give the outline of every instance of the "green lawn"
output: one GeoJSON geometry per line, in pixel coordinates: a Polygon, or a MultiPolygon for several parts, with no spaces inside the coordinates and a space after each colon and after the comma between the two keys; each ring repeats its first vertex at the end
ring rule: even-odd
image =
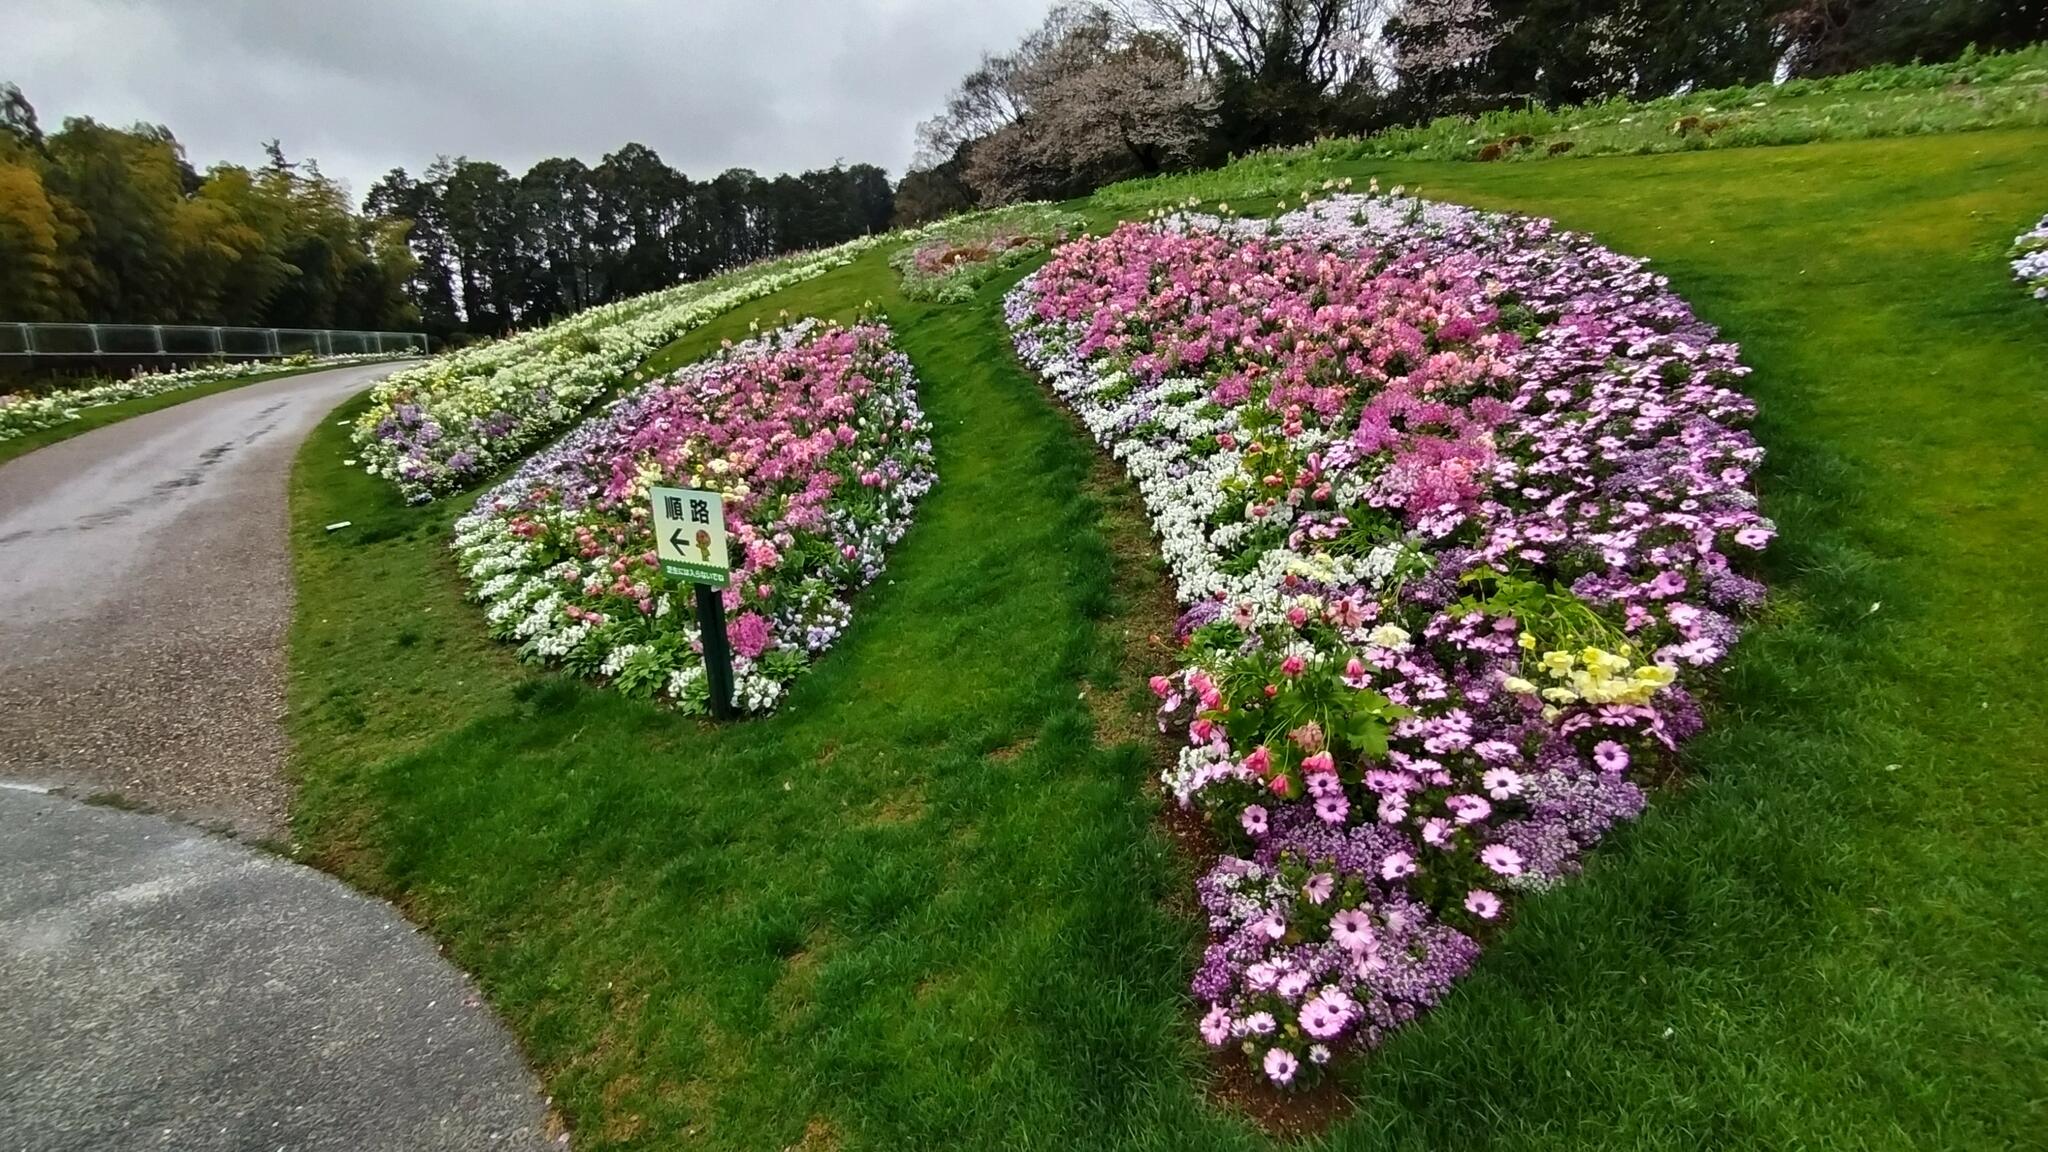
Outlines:
{"type": "Polygon", "coordinates": [[[79,418],[0,442],[0,464],[39,448],[77,436],[97,428],[213,394],[287,376],[323,369],[317,365],[255,374],[81,410],[79,418]]]}
{"type": "MultiPolygon", "coordinates": [[[[301,456],[293,507],[301,601],[290,653],[300,835],[311,858],[401,904],[473,972],[527,1049],[583,1148],[1256,1148],[1270,1143],[1253,1124],[1211,1105],[1185,987],[1202,939],[1185,862],[1160,830],[1132,689],[1171,658],[1156,648],[1159,579],[1123,488],[1006,350],[991,285],[971,307],[905,303],[880,252],[696,332],[677,357],[787,310],[845,315],[868,298],[887,308],[921,374],[942,478],[847,637],[773,718],[717,730],[512,662],[461,598],[444,541],[463,502],[406,510],[377,482],[340,466],[346,435],[328,420],[301,456]]],[[[1786,532],[1771,554],[1774,606],[1734,659],[1689,781],[1599,852],[1583,881],[1534,901],[1456,995],[1345,1081],[1357,1107],[1322,1138],[1328,1148],[2013,1148],[2048,1132],[2048,804],[2038,783],[2048,737],[2048,313],[2006,278],[2003,245],[2048,206],[2048,132],[2038,130],[1526,165],[1342,165],[1456,200],[1546,213],[1656,261],[1698,309],[1743,342],[1770,456],[1764,500],[1786,532]]]]}

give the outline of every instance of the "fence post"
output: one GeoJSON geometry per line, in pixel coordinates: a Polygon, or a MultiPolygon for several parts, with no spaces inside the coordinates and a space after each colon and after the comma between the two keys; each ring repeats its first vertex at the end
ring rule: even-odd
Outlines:
{"type": "Polygon", "coordinates": [[[152,328],[154,341],[156,346],[155,350],[157,355],[161,356],[165,354],[165,347],[163,337],[163,329],[161,325],[153,325],[152,328]]]}

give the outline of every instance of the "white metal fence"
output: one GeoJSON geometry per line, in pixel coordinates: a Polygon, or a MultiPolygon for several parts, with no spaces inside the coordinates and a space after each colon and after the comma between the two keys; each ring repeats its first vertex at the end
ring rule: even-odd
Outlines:
{"type": "Polygon", "coordinates": [[[252,359],[275,358],[306,353],[317,355],[374,354],[429,350],[428,337],[421,333],[193,326],[30,323],[0,323],[0,357],[138,357],[252,359]]]}

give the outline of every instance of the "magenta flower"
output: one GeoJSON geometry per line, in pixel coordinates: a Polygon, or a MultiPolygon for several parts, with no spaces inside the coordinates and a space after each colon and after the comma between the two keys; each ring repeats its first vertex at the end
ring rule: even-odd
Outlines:
{"type": "Polygon", "coordinates": [[[1498,916],[1501,909],[1501,902],[1496,894],[1483,889],[1474,889],[1468,892],[1464,900],[1464,908],[1483,919],[1491,920],[1498,916]]]}

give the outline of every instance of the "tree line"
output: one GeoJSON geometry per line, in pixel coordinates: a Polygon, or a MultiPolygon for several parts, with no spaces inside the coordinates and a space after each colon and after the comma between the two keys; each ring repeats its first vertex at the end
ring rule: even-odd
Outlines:
{"type": "Polygon", "coordinates": [[[918,127],[918,157],[897,189],[899,221],[916,222],[983,204],[1079,195],[1113,180],[1217,163],[1249,151],[1536,102],[1556,106],[1616,97],[1639,99],[1794,77],[1834,75],[1885,63],[1950,60],[1972,44],[1984,50],[2017,48],[2048,38],[2048,0],[1109,0],[1060,6],[1010,51],[986,55],[956,86],[940,113],[918,127]]]}
{"type": "Polygon", "coordinates": [[[29,102],[12,85],[0,85],[0,320],[400,330],[414,327],[416,316],[400,288],[412,265],[402,226],[355,213],[343,188],[311,162],[293,164],[273,142],[263,168],[219,164],[199,174],[169,129],[150,124],[120,130],[83,117],[67,119],[60,131],[45,135],[29,102]]]}
{"type": "Polygon", "coordinates": [[[426,331],[442,339],[505,331],[794,250],[830,245],[889,227],[894,191],[883,169],[859,163],[769,178],[741,168],[695,182],[641,144],[627,144],[592,167],[572,158],[544,159],[519,176],[487,161],[443,157],[416,177],[396,168],[374,184],[358,209],[343,186],[310,161],[292,162],[273,141],[260,168],[221,163],[197,172],[169,127],[145,124],[120,129],[78,116],[46,135],[31,104],[16,86],[0,84],[0,321],[135,323],[426,331]]]}
{"type": "Polygon", "coordinates": [[[412,257],[403,290],[429,332],[493,332],[522,326],[795,250],[827,246],[889,227],[894,191],[884,170],[862,163],[769,178],[737,168],[696,182],[641,144],[628,144],[592,167],[572,158],[547,158],[518,176],[491,162],[442,158],[416,178],[400,167],[371,187],[364,204],[370,219],[404,227],[412,257]]]}

